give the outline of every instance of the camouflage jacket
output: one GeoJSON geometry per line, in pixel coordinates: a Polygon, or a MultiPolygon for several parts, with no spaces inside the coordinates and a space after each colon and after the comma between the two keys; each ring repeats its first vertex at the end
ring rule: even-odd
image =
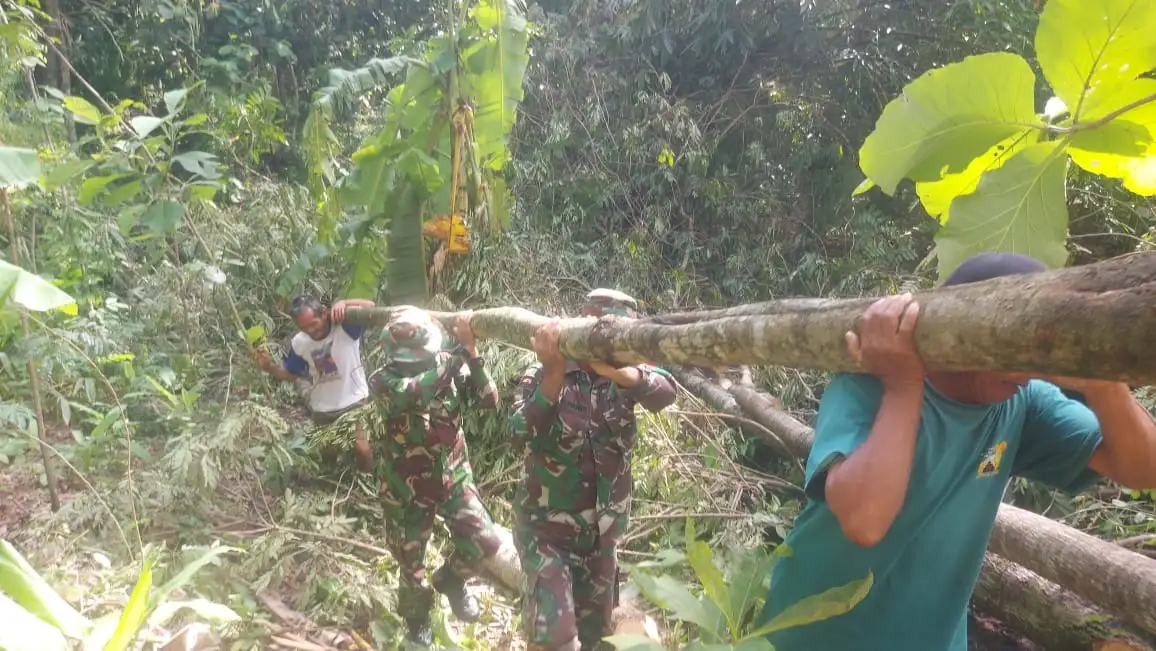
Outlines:
{"type": "Polygon", "coordinates": [[[552,519],[556,513],[575,514],[594,510],[598,518],[609,510],[628,507],[632,487],[631,457],[637,434],[635,404],[655,413],[672,404],[676,397],[676,387],[666,372],[653,366],[640,366],[643,381],[631,390],[621,389],[604,377],[588,374],[570,361],[556,405],[551,403],[537,390],[542,378],[540,365],[531,366],[522,377],[511,420],[516,446],[524,446],[527,479],[517,496],[517,507],[533,519],[552,519]]]}
{"type": "Polygon", "coordinates": [[[395,365],[386,365],[369,379],[370,389],[378,408],[386,419],[388,448],[398,453],[420,448],[443,464],[447,459],[462,452],[465,446],[461,431],[462,409],[467,397],[475,406],[485,409],[494,409],[498,401],[497,387],[487,372],[482,358],[471,358],[460,344],[451,351],[444,350],[438,353],[431,368],[414,376],[403,375],[395,365]],[[466,375],[463,367],[470,369],[466,375]]]}

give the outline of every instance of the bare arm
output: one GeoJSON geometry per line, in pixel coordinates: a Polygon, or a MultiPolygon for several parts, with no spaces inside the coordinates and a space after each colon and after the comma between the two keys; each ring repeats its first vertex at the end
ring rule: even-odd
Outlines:
{"type": "Polygon", "coordinates": [[[1135,400],[1126,384],[1116,383],[1090,383],[1078,389],[1086,396],[1088,406],[1097,417],[1103,439],[1088,463],[1089,467],[1108,478],[1132,489],[1141,490],[1156,488],[1156,424],[1146,410],[1135,400]]]}
{"type": "Polygon", "coordinates": [[[867,440],[845,459],[835,462],[827,471],[825,489],[827,502],[847,538],[860,546],[872,547],[883,539],[904,503],[912,466],[923,401],[923,386],[922,382],[885,389],[880,407],[867,440]]]}
{"type": "Polygon", "coordinates": [[[908,294],[879,299],[859,319],[858,332],[847,332],[846,337],[849,350],[862,369],[879,378],[884,390],[867,441],[828,469],[825,481],[826,500],[847,538],[860,546],[872,547],[882,540],[901,510],[907,493],[922,409],[925,371],[915,346],[913,337],[919,307],[908,294]]]}

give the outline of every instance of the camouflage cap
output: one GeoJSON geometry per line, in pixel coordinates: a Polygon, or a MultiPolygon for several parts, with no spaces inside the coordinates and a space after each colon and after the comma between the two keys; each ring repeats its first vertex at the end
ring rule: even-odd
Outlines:
{"type": "Polygon", "coordinates": [[[381,336],[381,342],[387,362],[424,362],[434,359],[443,346],[443,330],[439,324],[431,318],[425,310],[411,306],[402,306],[394,311],[381,336]]]}
{"type": "Polygon", "coordinates": [[[590,316],[600,316],[612,315],[633,318],[639,318],[636,299],[622,292],[612,289],[600,288],[594,290],[587,294],[583,313],[590,316]]]}

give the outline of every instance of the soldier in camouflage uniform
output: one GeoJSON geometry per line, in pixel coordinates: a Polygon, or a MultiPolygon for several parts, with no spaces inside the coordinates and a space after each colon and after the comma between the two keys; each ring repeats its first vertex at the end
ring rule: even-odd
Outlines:
{"type": "MultiPolygon", "coordinates": [[[[631,503],[631,456],[637,433],[634,409],[636,403],[655,413],[675,402],[676,387],[666,372],[648,365],[620,368],[600,363],[578,363],[566,359],[558,349],[558,321],[552,321],[538,330],[531,341],[540,362],[527,370],[521,381],[512,422],[516,444],[525,445],[526,479],[516,498],[515,538],[527,582],[523,591],[523,626],[530,651],[595,649],[601,642],[616,604],[618,572],[617,545],[627,527],[631,503]]],[[[588,294],[584,314],[592,316],[611,315],[636,318],[635,300],[614,290],[596,290],[588,294]]]]}
{"type": "Polygon", "coordinates": [[[381,336],[387,364],[370,378],[370,389],[387,420],[385,440],[375,441],[375,466],[387,519],[389,546],[400,567],[399,611],[406,620],[410,640],[426,646],[432,643],[430,616],[434,596],[425,579],[424,557],[436,514],[440,514],[448,526],[455,551],[432,578],[432,588],[447,596],[456,617],[464,621],[476,621],[480,614],[477,600],[465,593],[465,579],[475,573],[482,561],[497,553],[501,543],[490,515],[482,503],[474,481],[461,426],[463,401],[470,395],[475,406],[492,409],[497,406],[498,392],[478,354],[467,316],[453,327],[458,344],[447,350],[442,327],[419,308],[405,308],[397,312],[381,336]]]}

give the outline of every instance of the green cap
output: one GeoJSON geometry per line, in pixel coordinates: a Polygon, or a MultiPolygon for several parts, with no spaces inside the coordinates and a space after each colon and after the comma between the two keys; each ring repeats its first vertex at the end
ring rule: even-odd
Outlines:
{"type": "Polygon", "coordinates": [[[583,311],[585,315],[598,317],[612,315],[633,318],[639,318],[636,299],[622,292],[612,289],[600,288],[594,290],[587,294],[583,311]]]}
{"type": "Polygon", "coordinates": [[[381,342],[387,362],[426,362],[434,359],[443,346],[443,330],[439,324],[431,318],[425,310],[411,306],[402,306],[394,311],[381,336],[381,342]],[[411,332],[406,333],[398,332],[406,329],[411,332]]]}

